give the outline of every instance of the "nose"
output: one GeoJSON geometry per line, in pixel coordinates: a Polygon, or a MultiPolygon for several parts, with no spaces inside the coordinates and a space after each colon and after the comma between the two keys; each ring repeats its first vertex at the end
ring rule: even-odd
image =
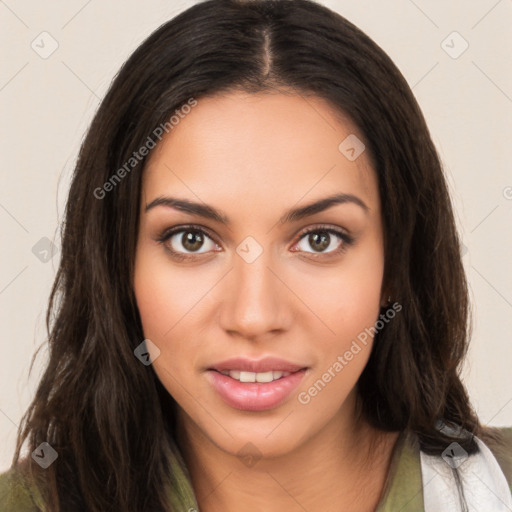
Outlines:
{"type": "Polygon", "coordinates": [[[264,337],[288,329],[292,322],[293,313],[291,300],[292,292],[286,287],[284,278],[273,269],[277,266],[271,262],[270,251],[264,251],[254,261],[246,260],[237,253],[234,258],[233,268],[226,278],[222,293],[225,299],[221,301],[222,310],[220,315],[221,327],[227,332],[252,340],[264,337]]]}

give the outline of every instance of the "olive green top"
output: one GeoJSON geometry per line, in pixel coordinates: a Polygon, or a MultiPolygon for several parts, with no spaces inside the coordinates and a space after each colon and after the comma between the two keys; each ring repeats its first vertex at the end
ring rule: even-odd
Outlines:
{"type": "MultiPolygon", "coordinates": [[[[403,431],[399,436],[393,450],[388,473],[381,498],[375,512],[424,512],[423,492],[419,443],[416,435],[408,431],[403,431]]],[[[43,507],[39,493],[36,489],[27,485],[16,471],[12,469],[0,475],[0,512],[51,512],[43,507]]],[[[182,458],[178,451],[173,450],[174,456],[170,459],[176,478],[169,485],[168,489],[172,504],[172,511],[187,512],[194,510],[199,510],[191,483],[189,474],[182,458]]],[[[504,434],[505,444],[496,446],[486,443],[498,462],[512,491],[512,427],[498,429],[504,434]]]]}

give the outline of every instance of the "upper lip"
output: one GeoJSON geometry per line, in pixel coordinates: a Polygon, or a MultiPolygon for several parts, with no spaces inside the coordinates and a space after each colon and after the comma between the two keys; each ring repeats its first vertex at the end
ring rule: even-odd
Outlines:
{"type": "Polygon", "coordinates": [[[210,370],[224,371],[237,370],[257,373],[261,373],[271,371],[282,371],[292,373],[308,367],[306,366],[297,364],[275,357],[267,357],[257,360],[241,357],[236,357],[215,364],[208,368],[210,370]]]}

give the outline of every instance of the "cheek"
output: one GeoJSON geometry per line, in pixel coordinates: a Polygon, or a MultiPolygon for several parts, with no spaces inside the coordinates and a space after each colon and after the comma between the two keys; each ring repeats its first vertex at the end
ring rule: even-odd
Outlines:
{"type": "Polygon", "coordinates": [[[145,247],[137,252],[134,277],[134,290],[145,337],[157,345],[161,352],[151,365],[166,389],[174,396],[179,393],[180,383],[184,377],[193,371],[194,358],[198,351],[198,340],[194,338],[190,328],[190,323],[194,317],[194,309],[204,292],[198,283],[194,283],[194,275],[173,270],[172,267],[158,248],[145,247]]]}
{"type": "Polygon", "coordinates": [[[173,294],[165,275],[159,270],[158,266],[151,265],[151,261],[142,254],[137,260],[135,270],[134,289],[145,337],[154,340],[159,339],[171,325],[172,318],[169,318],[168,311],[173,311],[173,294]]]}
{"type": "Polygon", "coordinates": [[[175,273],[158,248],[144,248],[138,251],[135,264],[134,285],[134,290],[145,336],[150,339],[154,338],[160,345],[173,327],[185,313],[189,309],[188,305],[193,287],[189,280],[185,280],[175,273]]]}
{"type": "Polygon", "coordinates": [[[319,312],[318,316],[329,329],[323,328],[324,335],[316,337],[317,345],[318,363],[309,379],[304,384],[298,397],[299,404],[307,404],[310,415],[320,414],[324,417],[336,414],[354,388],[369,358],[373,344],[373,330],[380,312],[380,295],[383,267],[377,260],[368,265],[361,261],[354,265],[347,266],[333,277],[329,282],[327,293],[320,293],[317,289],[312,298],[315,310],[319,312]]]}
{"type": "MultiPolygon", "coordinates": [[[[318,363],[313,373],[303,388],[302,403],[309,403],[313,412],[334,414],[353,389],[366,365],[372,349],[374,328],[380,314],[381,289],[384,266],[383,249],[377,236],[371,243],[361,244],[359,249],[347,254],[342,265],[329,275],[328,279],[317,280],[322,286],[310,286],[314,281],[313,276],[306,280],[310,290],[308,304],[323,324],[317,331],[322,336],[316,336],[318,363]]],[[[319,320],[314,319],[317,326],[319,320]]]]}
{"type": "Polygon", "coordinates": [[[322,322],[325,335],[322,339],[329,340],[328,345],[343,345],[366,328],[374,325],[379,315],[381,299],[381,290],[384,267],[383,261],[382,248],[378,243],[347,255],[342,264],[337,269],[331,269],[322,276],[317,269],[313,269],[300,280],[303,287],[298,293],[302,296],[307,297],[307,303],[314,315],[322,322]]]}

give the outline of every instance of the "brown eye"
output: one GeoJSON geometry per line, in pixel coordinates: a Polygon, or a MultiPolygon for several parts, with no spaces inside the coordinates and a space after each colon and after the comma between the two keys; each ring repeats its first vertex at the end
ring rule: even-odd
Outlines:
{"type": "Polygon", "coordinates": [[[343,232],[330,228],[312,228],[302,235],[297,245],[301,251],[315,254],[333,254],[342,251],[346,245],[350,245],[353,241],[353,239],[343,232]],[[309,252],[308,247],[314,250],[309,252]]]}
{"type": "Polygon", "coordinates": [[[324,231],[320,231],[315,233],[309,234],[307,235],[307,239],[309,244],[314,250],[318,252],[322,252],[329,247],[331,240],[330,241],[331,235],[324,231]]]}
{"type": "Polygon", "coordinates": [[[196,228],[186,228],[181,227],[166,232],[157,240],[166,246],[171,253],[179,257],[184,257],[193,256],[196,254],[203,254],[208,252],[217,248],[217,244],[202,229],[196,228]]]}
{"type": "Polygon", "coordinates": [[[204,243],[204,235],[197,231],[184,231],[179,240],[182,245],[186,250],[194,252],[198,251],[204,243]]]}

